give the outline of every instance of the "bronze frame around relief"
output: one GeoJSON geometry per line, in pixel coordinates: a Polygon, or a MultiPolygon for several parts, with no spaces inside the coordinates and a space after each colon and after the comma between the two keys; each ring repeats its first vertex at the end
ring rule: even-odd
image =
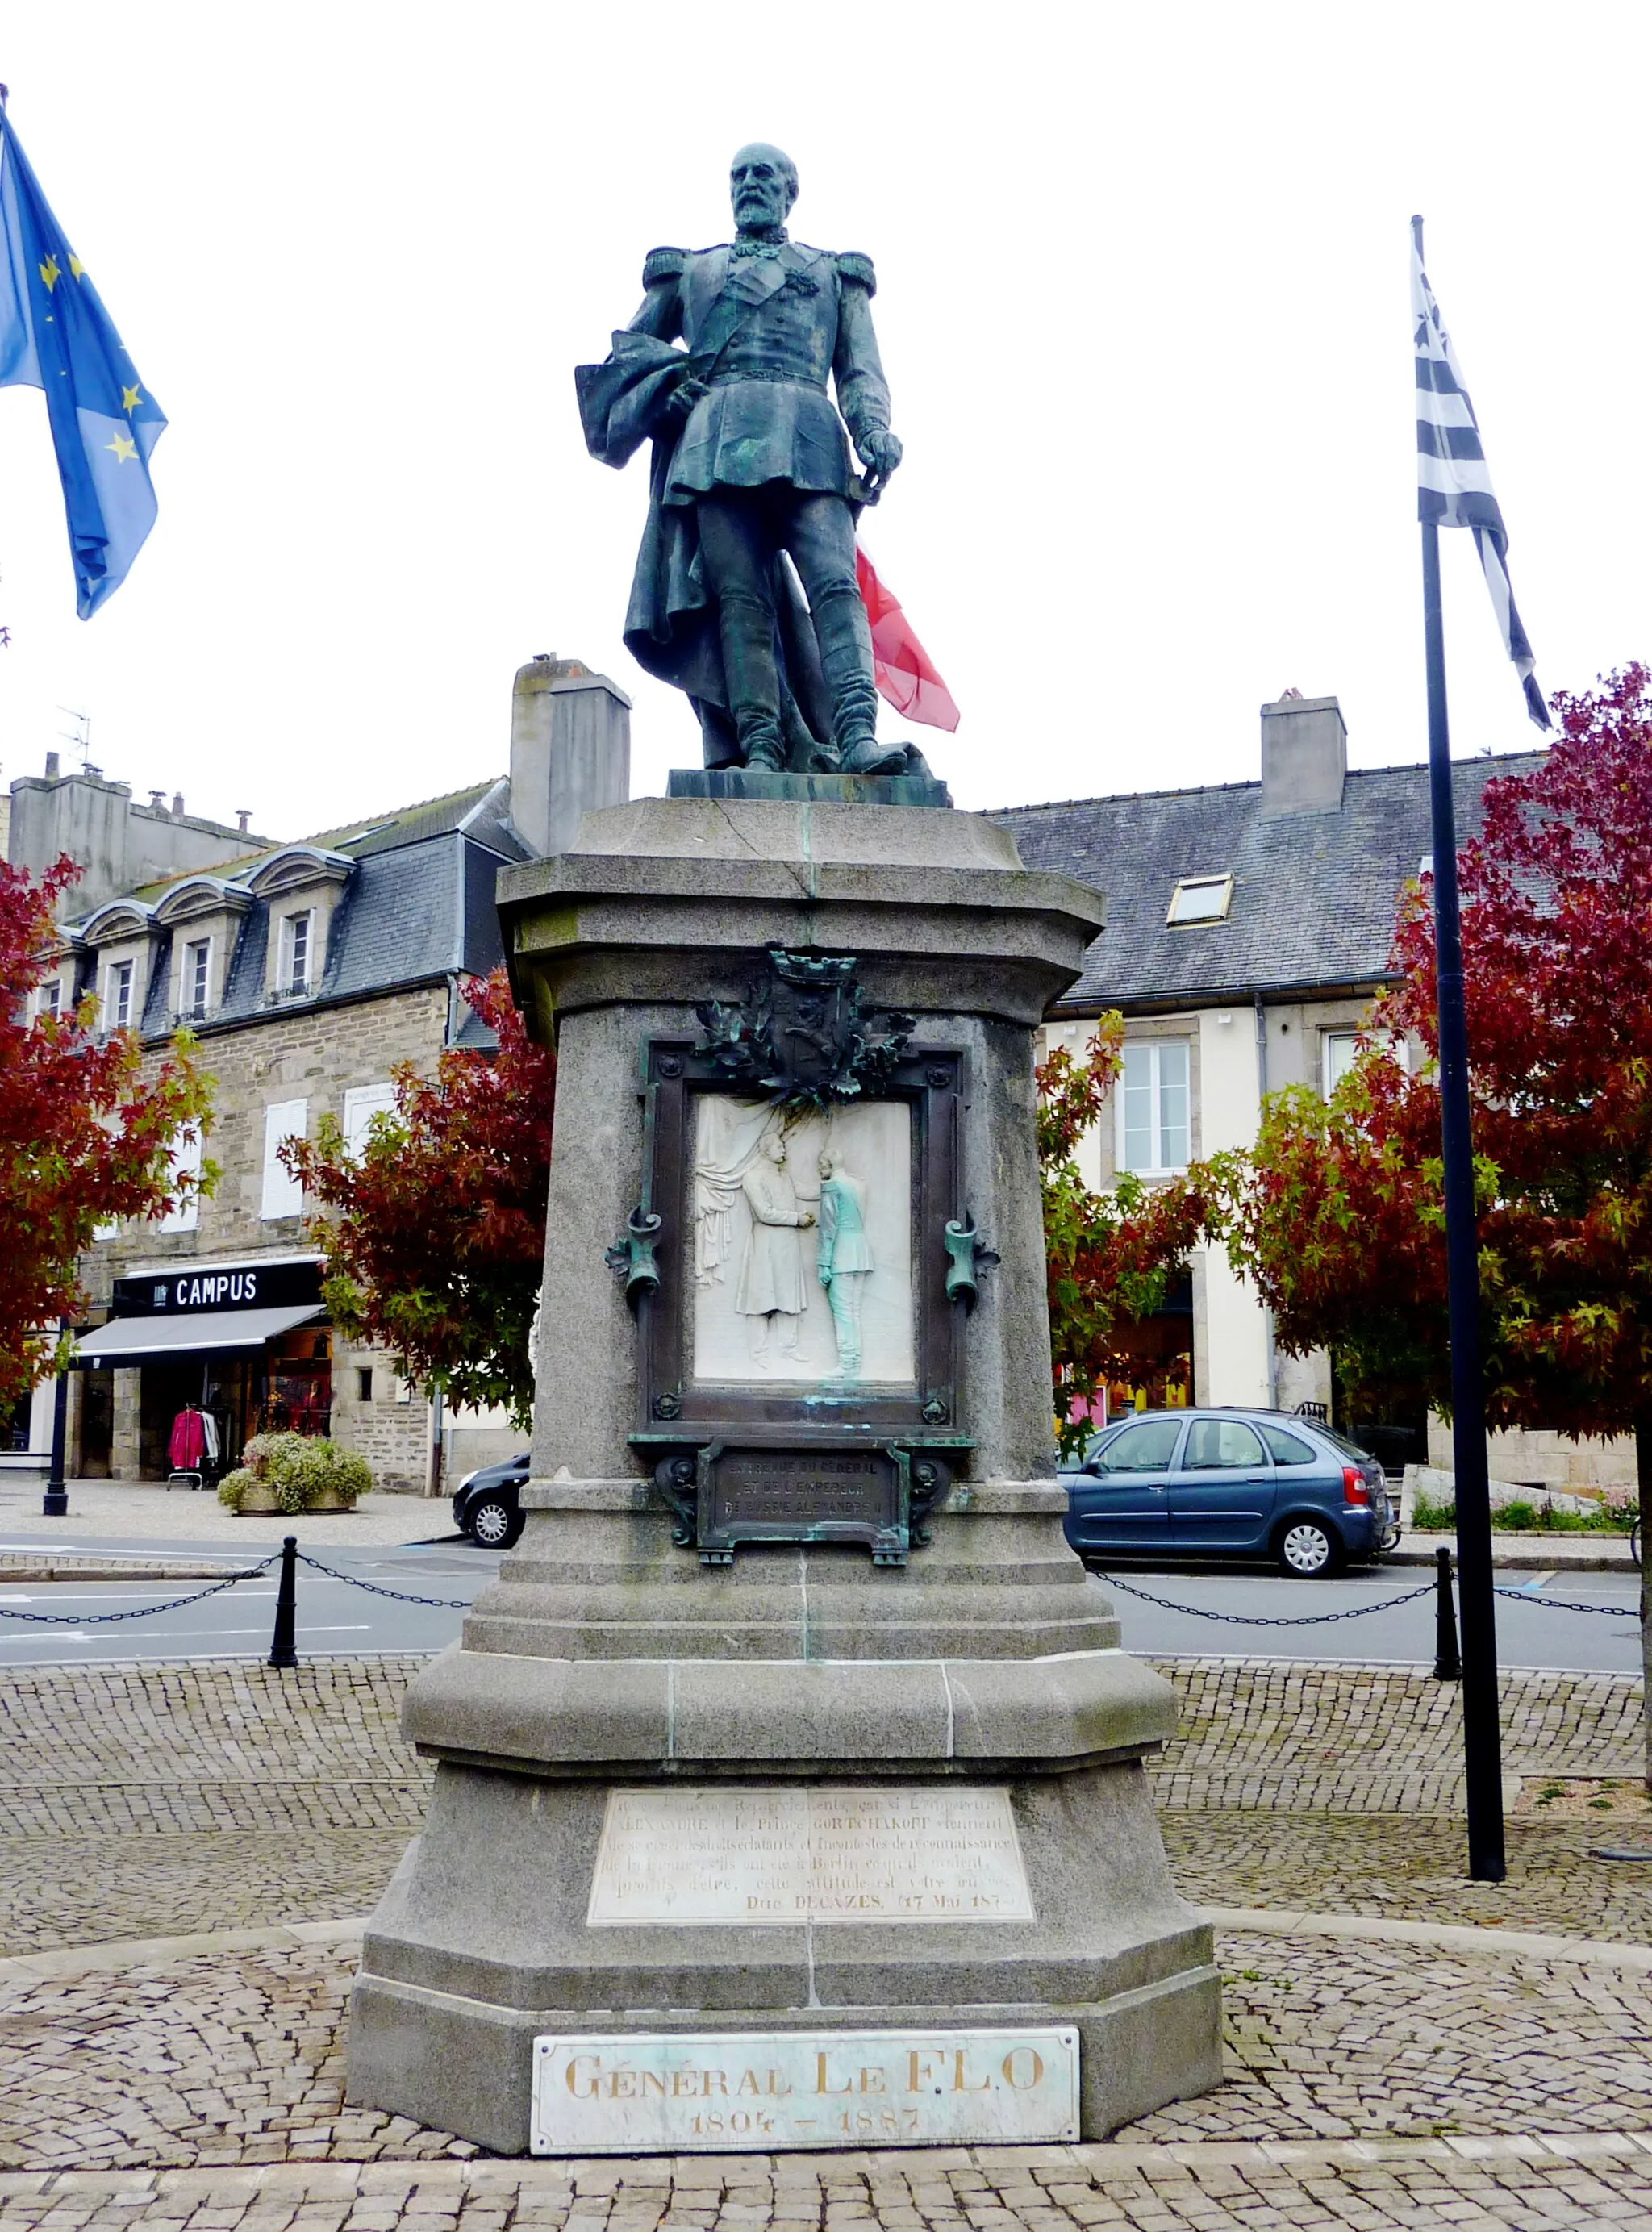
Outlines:
{"type": "Polygon", "coordinates": [[[973,1444],[960,1430],[966,1314],[975,1298],[974,1279],[960,1280],[961,1246],[970,1246],[972,1264],[994,1260],[977,1239],[962,1189],[962,1113],[967,1089],[965,1054],[954,1047],[907,1048],[866,1101],[903,1101],[910,1107],[916,1194],[912,1268],[916,1376],[911,1390],[868,1392],[817,1384],[791,1391],[696,1384],[690,1353],[694,1111],[700,1094],[757,1098],[702,1041],[667,1036],[649,1040],[645,1052],[644,1196],[609,1261],[625,1278],[638,1321],[639,1414],[629,1442],[648,1462],[676,1519],[675,1539],[709,1563],[729,1563],[739,1541],[864,1541],[878,1563],[904,1564],[909,1547],[927,1541],[923,1520],[948,1491],[955,1468],[973,1444]],[[888,1460],[891,1490],[878,1513],[861,1522],[798,1511],[794,1518],[742,1517],[717,1493],[714,1470],[725,1450],[794,1454],[806,1471],[810,1460],[849,1449],[877,1450],[888,1460]]]}

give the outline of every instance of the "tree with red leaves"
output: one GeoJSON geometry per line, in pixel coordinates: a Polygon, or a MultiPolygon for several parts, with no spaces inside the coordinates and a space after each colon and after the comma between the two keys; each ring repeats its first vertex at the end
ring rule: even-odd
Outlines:
{"type": "Polygon", "coordinates": [[[36,883],[27,873],[0,861],[0,1415],[12,1408],[64,1358],[56,1323],[81,1315],[87,1306],[77,1263],[100,1225],[120,1219],[159,1220],[193,1193],[210,1193],[217,1171],[203,1161],[198,1175],[176,1169],[169,1150],[204,1132],[210,1113],[211,1080],[199,1071],[190,1035],[179,1033],[153,1079],[142,1081],[139,1042],[132,1032],[98,1034],[96,999],[90,995],[71,1011],[28,1015],[29,996],[46,978],[55,944],[53,907],[80,872],[64,856],[36,883]]]}
{"type": "MultiPolygon", "coordinates": [[[[1555,698],[1558,741],[1535,770],[1487,782],[1480,834],[1460,849],[1487,1411],[1492,1427],[1549,1428],[1572,1437],[1634,1435],[1644,1534],[1652,1534],[1652,672],[1635,664],[1585,696],[1555,698]]],[[[1388,1388],[1446,1409],[1449,1395],[1434,928],[1425,889],[1403,899],[1392,954],[1398,981],[1377,1003],[1371,1035],[1328,1106],[1302,1089],[1270,1102],[1247,1178],[1235,1191],[1230,1251],[1274,1310],[1277,1340],[1293,1353],[1331,1346],[1355,1389],[1388,1388]],[[1418,1039],[1429,1060],[1416,1075],[1388,1056],[1385,1035],[1418,1039]]]]}
{"type": "Polygon", "coordinates": [[[529,1042],[502,968],[463,986],[469,1006],[497,1037],[497,1053],[450,1048],[440,1055],[435,1080],[421,1079],[410,1062],[395,1067],[396,1113],[376,1115],[360,1154],[350,1152],[337,1119],[323,1118],[315,1140],[288,1139],[279,1151],[287,1167],[327,1212],[310,1227],[326,1256],[325,1294],[338,1327],[392,1350],[405,1374],[462,1404],[506,1406],[524,1431],[531,1420],[534,1392],[529,1340],[541,1287],[554,1082],[554,1056],[529,1042]]]}
{"type": "Polygon", "coordinates": [[[1053,1367],[1059,1437],[1064,1454],[1078,1454],[1089,1438],[1097,1392],[1111,1380],[1135,1379],[1140,1366],[1118,1338],[1161,1307],[1170,1275],[1180,1268],[1215,1212],[1220,1171],[1203,1165],[1166,1184],[1152,1188],[1134,1173],[1120,1173],[1111,1191],[1097,1194],[1085,1186],[1074,1158],[1077,1142],[1098,1120],[1122,1067],[1123,1018],[1112,1010],[1099,1019],[1082,1062],[1058,1047],[1038,1068],[1037,1136],[1042,1191],[1053,1367]]]}

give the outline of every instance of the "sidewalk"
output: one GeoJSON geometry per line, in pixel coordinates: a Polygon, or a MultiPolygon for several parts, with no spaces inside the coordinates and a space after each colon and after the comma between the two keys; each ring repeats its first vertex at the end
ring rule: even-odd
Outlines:
{"type": "MultiPolygon", "coordinates": [[[[1499,1570],[1574,1572],[1588,1571],[1636,1572],[1628,1535],[1500,1532],[1493,1534],[1493,1562],[1499,1570]]],[[[1407,1533],[1384,1561],[1390,1564],[1434,1564],[1437,1548],[1447,1547],[1455,1561],[1456,1541],[1454,1534],[1407,1533]]]]}
{"type": "MultiPolygon", "coordinates": [[[[42,1492],[31,1483],[26,1490],[0,1477],[0,1557],[16,1554],[19,1548],[94,1549],[133,1538],[223,1545],[227,1556],[278,1547],[295,1522],[281,1515],[239,1517],[224,1509],[212,1491],[167,1490],[164,1484],[73,1480],[67,1483],[68,1515],[50,1519],[41,1512],[42,1492]]],[[[450,1499],[379,1494],[364,1496],[351,1514],[304,1515],[303,1530],[306,1545],[323,1547],[400,1545],[453,1534],[450,1499]]]]}

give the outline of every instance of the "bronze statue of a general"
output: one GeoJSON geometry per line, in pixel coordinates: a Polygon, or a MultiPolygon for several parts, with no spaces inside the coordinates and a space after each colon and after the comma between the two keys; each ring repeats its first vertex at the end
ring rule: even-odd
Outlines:
{"type": "Polygon", "coordinates": [[[700,720],[707,767],[872,775],[928,772],[915,751],[878,742],[871,640],[856,572],[855,519],[901,462],[870,311],[876,281],[869,257],[819,250],[789,240],[784,223],[799,191],[795,165],[780,149],[757,143],[740,150],[730,169],[735,240],[703,251],[658,247],[645,259],[643,304],[602,365],[578,367],[576,382],[587,445],[599,461],[621,467],[646,439],[653,443],[650,505],[625,628],[626,645],[645,669],[686,691],[700,720]],[[866,473],[852,470],[851,437],[866,473]]]}

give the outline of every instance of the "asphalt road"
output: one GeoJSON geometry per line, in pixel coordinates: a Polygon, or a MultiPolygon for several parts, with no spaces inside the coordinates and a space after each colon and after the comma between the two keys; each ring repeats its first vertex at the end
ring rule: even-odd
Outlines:
{"type": "MultiPolygon", "coordinates": [[[[267,1658],[274,1630],[277,1577],[273,1567],[262,1576],[203,1597],[204,1581],[0,1583],[0,1665],[236,1657],[267,1658]],[[188,1599],[167,1612],[150,1609],[188,1599]],[[41,1614],[64,1624],[36,1624],[41,1614]]],[[[351,1580],[333,1579],[300,1563],[297,1583],[296,1646],[301,1656],[436,1651],[457,1638],[465,1606],[497,1571],[500,1553],[482,1551],[456,1539],[452,1542],[319,1552],[320,1562],[351,1580]],[[443,1602],[418,1606],[373,1593],[378,1589],[443,1602]]],[[[226,1555],[224,1545],[110,1539],[98,1542],[97,1549],[146,1554],[185,1554],[238,1571],[258,1561],[257,1554],[226,1555]]]]}
{"type": "MultiPolygon", "coordinates": [[[[1288,1580],[1259,1567],[1216,1570],[1208,1567],[1151,1571],[1119,1563],[1108,1567],[1126,1649],[1145,1656],[1186,1655],[1338,1660],[1373,1664],[1434,1662],[1435,1643],[1435,1582],[1425,1567],[1377,1567],[1318,1582],[1288,1580]],[[1190,1614],[1148,1603],[1136,1591],[1196,1609],[1190,1614]],[[1245,1619],[1238,1625],[1197,1615],[1211,1612],[1245,1619]],[[1267,1625],[1269,1619],[1316,1622],[1312,1625],[1267,1625]],[[1350,1612],[1358,1616],[1324,1620],[1324,1615],[1350,1612]]],[[[1641,1632],[1637,1619],[1560,1608],[1562,1604],[1638,1608],[1639,1575],[1514,1572],[1499,1576],[1495,1612],[1500,1664],[1510,1667],[1640,1672],[1641,1632]]]]}
{"type": "MultiPolygon", "coordinates": [[[[1434,1582],[1424,1568],[1376,1568],[1318,1582],[1293,1581],[1259,1567],[1152,1569],[1120,1564],[1110,1569],[1125,1648],[1146,1655],[1263,1657],[1377,1664],[1432,1663],[1435,1647],[1434,1582]],[[1169,1600],[1174,1610],[1146,1601],[1137,1592],[1169,1600]]],[[[268,1656],[277,1585],[275,1571],[201,1598],[202,1581],[0,1583],[0,1665],[268,1656]],[[149,1608],[194,1598],[165,1612],[149,1608]]],[[[296,1645],[301,1656],[437,1651],[458,1636],[464,1606],[497,1571],[500,1556],[456,1540],[421,1545],[326,1551],[320,1560],[347,1580],[299,1567],[296,1645]],[[403,1602],[406,1596],[442,1600],[432,1605],[403,1602]]],[[[1507,1573],[1496,1601],[1500,1662],[1506,1666],[1634,1672],[1641,1667],[1638,1620],[1561,1607],[1567,1604],[1635,1608],[1639,1579],[1630,1574],[1507,1573]]],[[[96,1546],[109,1552],[187,1554],[234,1570],[257,1561],[213,1544],[107,1539],[96,1546]]]]}

